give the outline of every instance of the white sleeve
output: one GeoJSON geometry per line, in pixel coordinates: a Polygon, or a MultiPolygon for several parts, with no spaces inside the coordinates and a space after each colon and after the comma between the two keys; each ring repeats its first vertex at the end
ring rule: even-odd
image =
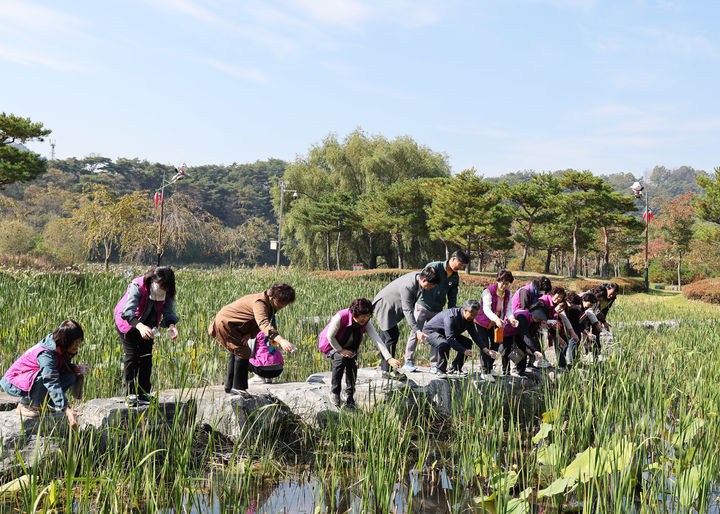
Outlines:
{"type": "Polygon", "coordinates": [[[559,316],[564,326],[567,333],[569,334],[569,332],[573,331],[572,325],[570,321],[565,312],[561,312],[560,311],[559,316]]]}
{"type": "MultiPolygon", "coordinates": [[[[504,319],[514,319],[514,316],[511,305],[512,305],[512,298],[513,297],[509,296],[509,300],[508,300],[506,305],[504,314],[503,315],[504,319]]],[[[507,289],[504,294],[505,295],[511,295],[510,294],[510,289],[507,289]]],[[[505,298],[505,297],[506,296],[503,296],[503,302],[505,298]]]]}
{"type": "Polygon", "coordinates": [[[341,319],[340,314],[337,314],[332,317],[330,322],[328,326],[328,330],[326,334],[328,341],[334,350],[339,352],[343,348],[339,342],[336,337],[339,330],[341,326],[341,319]]]}
{"type": "Polygon", "coordinates": [[[492,296],[489,290],[485,289],[482,293],[481,297],[482,301],[483,312],[487,318],[494,322],[498,321],[499,319],[496,314],[492,310],[492,296]]]}
{"type": "Polygon", "coordinates": [[[589,309],[585,311],[587,318],[590,322],[594,326],[598,321],[597,317],[595,313],[592,309],[589,309]]]}
{"type": "Polygon", "coordinates": [[[382,341],[379,336],[373,324],[372,320],[369,320],[366,326],[365,333],[375,344],[377,348],[380,352],[385,360],[391,359],[392,357],[389,351],[386,346],[382,341]]]}

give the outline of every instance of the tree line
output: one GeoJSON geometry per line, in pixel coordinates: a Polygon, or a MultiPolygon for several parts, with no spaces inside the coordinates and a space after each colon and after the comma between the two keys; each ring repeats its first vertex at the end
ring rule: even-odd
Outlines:
{"type": "MultiPolygon", "coordinates": [[[[629,186],[637,178],[626,172],[602,177],[572,169],[540,173],[527,170],[487,179],[474,169],[452,175],[447,157],[405,136],[392,139],[355,130],[342,139],[332,133],[290,164],[275,158],[250,164],[210,165],[188,168],[186,180],[175,182],[164,191],[164,238],[158,243],[157,232],[159,212],[152,199],[165,177],[173,176],[173,166],[136,159],[112,159],[95,155],[48,162],[17,144],[50,134],[41,124],[3,113],[0,123],[0,227],[0,253],[43,255],[58,263],[77,263],[87,259],[152,261],[156,253],[164,253],[169,261],[256,265],[275,261],[269,240],[276,239],[280,197],[279,180],[297,194],[283,197],[283,262],[314,269],[346,269],[358,261],[369,267],[416,267],[460,247],[473,257],[472,269],[487,270],[510,266],[514,269],[601,276],[631,274],[644,266],[643,205],[631,196],[629,186]]],[[[712,186],[718,178],[688,167],[671,170],[657,165],[645,182],[656,219],[650,226],[651,276],[666,278],[671,271],[688,278],[711,274],[718,244],[712,186]],[[706,259],[693,257],[693,247],[703,248],[706,259]]]]}

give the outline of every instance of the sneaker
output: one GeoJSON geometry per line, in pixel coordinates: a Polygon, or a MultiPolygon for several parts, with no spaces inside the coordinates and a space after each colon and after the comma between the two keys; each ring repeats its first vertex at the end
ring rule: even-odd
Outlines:
{"type": "Polygon", "coordinates": [[[273,378],[264,378],[264,383],[267,384],[272,384],[273,382],[273,378]]]}
{"type": "Polygon", "coordinates": [[[125,399],[125,403],[127,407],[137,407],[138,405],[138,398],[136,394],[128,394],[125,399]]]}
{"type": "Polygon", "coordinates": [[[457,371],[457,376],[460,378],[464,378],[468,377],[468,372],[463,370],[464,369],[461,369],[457,371]]]}
{"type": "Polygon", "coordinates": [[[346,399],[345,405],[345,409],[346,408],[350,410],[354,410],[357,408],[356,403],[354,399],[355,398],[351,396],[346,399]]]}
{"type": "Polygon", "coordinates": [[[533,364],[534,367],[542,369],[543,368],[547,368],[551,366],[550,362],[544,359],[537,359],[533,364]]]}
{"type": "Polygon", "coordinates": [[[446,373],[450,375],[450,374],[454,374],[458,372],[457,371],[455,367],[451,365],[447,370],[446,373]]]}
{"type": "Polygon", "coordinates": [[[146,395],[138,395],[137,398],[137,406],[146,406],[150,405],[150,396],[146,395]]]}
{"type": "Polygon", "coordinates": [[[439,379],[448,379],[449,377],[447,373],[440,371],[439,370],[436,374],[436,377],[439,379]]]}
{"type": "Polygon", "coordinates": [[[438,368],[436,366],[432,366],[429,368],[429,372],[435,374],[439,373],[438,372],[438,368]]]}
{"type": "Polygon", "coordinates": [[[404,364],[403,368],[407,371],[410,372],[415,372],[418,370],[412,361],[406,361],[404,364]]]}
{"type": "Polygon", "coordinates": [[[254,376],[249,379],[248,378],[248,383],[251,384],[264,384],[265,380],[261,377],[259,375],[255,374],[254,376]]]}
{"type": "Polygon", "coordinates": [[[527,375],[523,374],[525,373],[520,373],[514,370],[510,373],[510,377],[522,379],[527,379],[527,375]]]}
{"type": "Polygon", "coordinates": [[[337,394],[332,394],[332,392],[329,396],[329,400],[332,405],[338,408],[342,407],[341,406],[341,400],[339,395],[337,394]]]}
{"type": "Polygon", "coordinates": [[[481,379],[485,382],[491,383],[495,382],[495,379],[492,374],[487,373],[483,373],[482,375],[481,373],[481,379]]]}
{"type": "Polygon", "coordinates": [[[18,412],[21,417],[30,418],[35,418],[39,417],[40,413],[40,408],[38,407],[22,404],[24,403],[19,403],[17,407],[18,412]]]}
{"type": "Polygon", "coordinates": [[[490,373],[493,377],[498,377],[500,374],[497,370],[493,368],[490,373]]]}
{"type": "Polygon", "coordinates": [[[234,388],[230,389],[230,394],[240,396],[246,399],[250,397],[251,395],[246,390],[242,390],[234,388]]]}

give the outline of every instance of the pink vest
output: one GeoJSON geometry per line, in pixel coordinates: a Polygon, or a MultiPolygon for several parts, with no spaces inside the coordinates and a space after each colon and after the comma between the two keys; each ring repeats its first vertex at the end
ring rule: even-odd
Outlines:
{"type": "MultiPolygon", "coordinates": [[[[520,290],[524,289],[530,292],[531,300],[533,296],[532,289],[532,282],[518,289],[515,293],[512,298],[512,302],[511,307],[513,313],[522,310],[524,307],[520,305],[520,298],[519,296],[520,290]]],[[[532,299],[530,303],[532,304],[532,299]]],[[[526,308],[530,306],[525,306],[526,308]]]]}
{"type": "Polygon", "coordinates": [[[265,334],[260,331],[256,337],[253,357],[250,358],[250,364],[256,367],[262,367],[274,365],[284,365],[284,360],[279,346],[273,353],[270,353],[265,334]]]}
{"type": "MultiPolygon", "coordinates": [[[[493,312],[497,312],[497,306],[499,298],[496,293],[499,285],[496,283],[491,285],[487,289],[491,295],[491,309],[493,312]]],[[[487,328],[494,323],[485,315],[482,307],[474,320],[480,325],[487,328]]],[[[503,305],[500,317],[502,317],[510,300],[510,292],[508,288],[503,295],[503,305]]]]}
{"type": "MultiPolygon", "coordinates": [[[[514,327],[508,322],[508,318],[505,318],[506,324],[503,330],[503,336],[511,336],[519,334],[519,327],[514,327]]],[[[526,318],[529,326],[533,323],[532,317],[528,310],[521,310],[515,311],[514,316],[516,319],[522,316],[526,318]]]]}
{"type": "MultiPolygon", "coordinates": [[[[336,315],[339,314],[341,318],[341,325],[336,336],[336,339],[341,340],[348,327],[352,326],[353,320],[349,308],[337,312],[336,315]]],[[[318,345],[321,352],[327,355],[333,348],[328,339],[327,335],[329,324],[323,329],[320,335],[318,345]]],[[[360,325],[360,338],[365,334],[366,325],[360,325]]]]}
{"type": "Polygon", "coordinates": [[[559,317],[555,310],[551,294],[540,296],[539,301],[546,305],[548,318],[558,319],[559,317]]]}
{"type": "MultiPolygon", "coordinates": [[[[115,322],[117,327],[121,333],[125,334],[133,328],[122,316],[128,296],[129,291],[132,283],[139,285],[141,290],[141,294],[135,314],[136,317],[140,318],[147,307],[149,297],[149,293],[144,282],[144,277],[141,276],[134,279],[128,287],[125,294],[115,307],[114,312],[115,322]]],[[[159,326],[161,321],[164,302],[157,301],[156,305],[157,319],[154,326],[159,326]]]]}
{"type": "Polygon", "coordinates": [[[23,391],[30,391],[35,380],[40,371],[40,367],[37,360],[38,355],[44,351],[49,351],[53,353],[58,363],[58,369],[66,368],[65,363],[60,354],[54,351],[48,349],[38,343],[22,354],[12,365],[5,374],[4,378],[9,382],[23,391]]]}

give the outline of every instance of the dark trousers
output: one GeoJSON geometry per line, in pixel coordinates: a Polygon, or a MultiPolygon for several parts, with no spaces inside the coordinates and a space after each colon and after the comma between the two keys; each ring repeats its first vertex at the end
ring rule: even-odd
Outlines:
{"type": "Polygon", "coordinates": [[[515,346],[522,352],[523,356],[522,360],[514,365],[518,373],[523,374],[526,368],[527,360],[526,356],[527,352],[527,347],[525,343],[525,336],[521,334],[516,334],[516,335],[504,337],[503,344],[504,350],[502,354],[502,368],[504,373],[508,375],[510,368],[510,360],[508,356],[515,346]]]}
{"type": "MultiPolygon", "coordinates": [[[[436,332],[426,333],[426,343],[437,350],[438,356],[437,368],[439,372],[445,373],[447,370],[447,363],[449,356],[451,345],[444,336],[436,332]]],[[[458,351],[456,356],[452,363],[452,367],[459,370],[463,366],[465,357],[463,352],[458,351]]],[[[465,336],[459,335],[455,339],[467,349],[472,348],[472,341],[465,336]]]]}
{"type": "Polygon", "coordinates": [[[262,366],[258,367],[249,364],[249,371],[253,372],[254,374],[259,376],[263,378],[275,378],[279,376],[282,372],[284,368],[278,368],[268,369],[262,366]]]}
{"type": "Polygon", "coordinates": [[[331,391],[332,395],[339,395],[341,391],[341,383],[344,374],[345,376],[345,387],[347,396],[349,403],[353,398],[357,374],[357,352],[355,351],[355,356],[351,358],[346,358],[337,351],[333,350],[328,354],[328,358],[333,360],[332,370],[331,391]]]}
{"type": "Polygon", "coordinates": [[[225,384],[225,391],[229,393],[231,389],[247,390],[248,384],[249,359],[242,359],[238,356],[230,352],[225,384]]]}
{"type": "MultiPolygon", "coordinates": [[[[486,328],[480,325],[477,326],[478,332],[480,336],[486,343],[489,350],[498,351],[499,349],[500,343],[496,343],[494,339],[495,335],[495,325],[493,324],[490,328],[486,328]]],[[[492,370],[494,365],[494,360],[495,359],[481,351],[481,355],[483,363],[484,372],[489,374],[492,370]]]]}
{"type": "Polygon", "coordinates": [[[120,334],[122,341],[125,355],[124,364],[124,380],[125,394],[146,395],[150,393],[151,387],[150,381],[152,369],[152,359],[153,339],[143,339],[137,329],[133,328],[125,334],[120,334]]]}
{"type": "MultiPolygon", "coordinates": [[[[379,335],[383,343],[385,344],[393,358],[395,357],[395,353],[396,347],[399,337],[399,329],[397,325],[385,331],[381,330],[379,335]]],[[[390,366],[383,356],[381,363],[381,371],[389,371],[390,366]]]]}

